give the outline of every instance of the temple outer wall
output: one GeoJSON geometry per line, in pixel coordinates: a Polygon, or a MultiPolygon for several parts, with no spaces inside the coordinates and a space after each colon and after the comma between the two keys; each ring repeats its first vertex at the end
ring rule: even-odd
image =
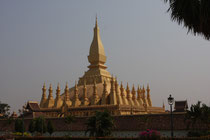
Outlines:
{"type": "MultiPolygon", "coordinates": [[[[82,137],[89,136],[88,133],[85,135],[85,131],[55,131],[51,136],[63,136],[78,137],[82,137]]],[[[111,136],[114,137],[124,138],[129,137],[127,138],[132,137],[138,137],[138,135],[139,135],[141,131],[113,131],[111,136]]],[[[174,132],[174,136],[177,137],[185,137],[187,136],[187,132],[186,130],[180,131],[175,130],[174,132]]],[[[166,137],[170,137],[171,133],[171,131],[159,131],[161,135],[162,136],[166,137]]],[[[6,134],[11,131],[8,131],[8,132],[0,131],[0,136],[1,136],[6,134]]],[[[44,136],[50,136],[48,133],[45,133],[44,136]]]]}
{"type": "MultiPolygon", "coordinates": [[[[122,138],[129,137],[127,138],[132,137],[138,137],[141,131],[113,131],[111,136],[114,137],[118,137],[122,138]]],[[[52,137],[53,136],[67,136],[80,137],[84,137],[85,135],[85,131],[71,131],[73,132],[68,131],[64,131],[62,132],[57,132],[53,133],[52,137]]],[[[185,130],[178,131],[176,129],[174,132],[174,136],[177,137],[186,137],[187,135],[187,131],[185,130]]],[[[161,136],[168,137],[172,136],[171,135],[171,131],[160,131],[161,136]]],[[[86,136],[89,136],[87,132],[86,136]]],[[[49,136],[49,134],[46,134],[46,136],[49,136]]]]}
{"type": "MultiPolygon", "coordinates": [[[[118,116],[114,116],[114,122],[116,127],[113,130],[112,136],[117,137],[137,137],[140,132],[145,130],[148,129],[158,130],[164,136],[170,136],[170,114],[148,114],[146,115],[138,115],[118,116]]],[[[64,118],[46,118],[46,121],[51,120],[53,124],[55,129],[55,133],[52,135],[61,136],[84,136],[86,128],[85,124],[88,118],[86,117],[77,117],[76,119],[75,117],[75,122],[71,124],[66,124],[64,120],[64,118]]],[[[188,130],[187,129],[187,122],[184,121],[185,114],[183,113],[174,113],[173,117],[174,127],[174,132],[175,136],[186,136],[188,130]]],[[[10,132],[14,131],[14,122],[10,123],[9,125],[7,120],[0,120],[0,134],[2,134],[2,132],[10,132]]],[[[207,129],[207,125],[200,122],[196,122],[198,123],[194,126],[198,129],[203,130],[207,129]]],[[[26,129],[27,129],[31,120],[32,119],[26,119],[25,122],[26,129]]]]}

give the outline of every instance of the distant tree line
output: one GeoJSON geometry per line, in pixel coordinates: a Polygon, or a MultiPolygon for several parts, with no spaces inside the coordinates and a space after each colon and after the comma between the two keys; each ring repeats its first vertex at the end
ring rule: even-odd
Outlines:
{"type": "MultiPolygon", "coordinates": [[[[49,120],[46,124],[46,121],[44,117],[39,117],[37,118],[36,118],[30,121],[30,122],[29,126],[28,131],[33,134],[35,132],[37,132],[41,134],[41,135],[46,132],[47,132],[51,135],[54,131],[55,130],[51,120],[49,120]]],[[[23,132],[25,131],[23,125],[23,120],[18,118],[18,119],[15,120],[15,131],[18,132],[23,132]]]]}

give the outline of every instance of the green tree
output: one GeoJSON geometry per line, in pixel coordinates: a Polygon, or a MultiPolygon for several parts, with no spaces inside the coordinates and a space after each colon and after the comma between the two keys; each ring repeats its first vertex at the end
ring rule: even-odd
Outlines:
{"type": "Polygon", "coordinates": [[[210,0],[164,0],[165,3],[169,3],[169,7],[168,12],[170,12],[171,17],[172,21],[174,21],[178,23],[180,25],[182,25],[188,29],[188,32],[192,32],[195,36],[196,34],[204,36],[205,39],[210,40],[210,25],[209,27],[210,19],[210,0]]]}
{"type": "Polygon", "coordinates": [[[6,126],[7,125],[13,124],[11,123],[15,120],[13,119],[15,118],[9,117],[5,120],[7,120],[6,122],[6,126]]]}
{"type": "Polygon", "coordinates": [[[187,122],[188,122],[187,126],[189,130],[190,125],[191,126],[193,130],[188,132],[188,136],[191,137],[198,137],[202,136],[209,135],[209,132],[205,130],[201,130],[195,125],[198,124],[200,122],[201,122],[205,125],[206,125],[207,130],[209,130],[210,116],[210,106],[209,108],[206,104],[202,104],[202,106],[200,101],[198,101],[198,103],[194,105],[191,105],[190,110],[188,110],[185,117],[185,121],[188,120],[187,122]]]}
{"type": "Polygon", "coordinates": [[[201,103],[199,100],[195,105],[191,105],[190,110],[187,110],[185,117],[185,122],[186,120],[190,120],[190,122],[188,124],[188,129],[190,125],[191,126],[192,126],[193,129],[195,129],[195,125],[197,121],[200,121],[207,125],[207,128],[209,123],[210,123],[210,106],[209,108],[206,104],[202,104],[202,105],[201,107],[201,103]]]}
{"type": "MultiPolygon", "coordinates": [[[[68,115],[64,114],[65,118],[64,119],[65,125],[66,123],[68,127],[73,123],[76,121],[74,116],[70,115],[68,115]]],[[[70,131],[68,135],[71,136],[71,135],[70,131]]]]}
{"type": "Polygon", "coordinates": [[[10,106],[8,104],[4,103],[1,103],[0,101],[0,118],[8,118],[10,114],[9,110],[10,112],[10,106]]]}
{"type": "Polygon", "coordinates": [[[22,119],[16,119],[15,122],[15,132],[21,132],[22,134],[23,130],[23,123],[22,119]]]}
{"type": "Polygon", "coordinates": [[[206,123],[206,125],[209,130],[210,116],[210,106],[209,108],[206,104],[202,104],[201,110],[201,114],[200,119],[205,125],[206,123]]]}
{"type": "Polygon", "coordinates": [[[42,116],[35,119],[35,131],[36,131],[42,134],[46,132],[46,125],[45,118],[42,116]]]}
{"type": "Polygon", "coordinates": [[[102,137],[109,136],[111,133],[111,129],[112,129],[114,125],[113,118],[108,111],[103,111],[105,112],[97,112],[96,111],[95,116],[90,117],[88,120],[86,126],[87,124],[87,129],[85,133],[85,134],[89,132],[89,136],[98,137],[102,137]]]}
{"type": "Polygon", "coordinates": [[[50,135],[54,132],[54,127],[51,120],[49,120],[47,126],[47,131],[48,131],[50,135]]]}
{"type": "Polygon", "coordinates": [[[36,126],[36,121],[34,119],[30,121],[29,127],[29,131],[30,133],[34,133],[35,131],[35,126],[36,128],[35,124],[36,126]]]}

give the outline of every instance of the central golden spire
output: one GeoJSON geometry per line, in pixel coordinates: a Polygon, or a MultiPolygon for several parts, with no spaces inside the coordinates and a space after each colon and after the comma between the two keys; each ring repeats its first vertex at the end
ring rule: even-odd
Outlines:
{"type": "Polygon", "coordinates": [[[106,57],[104,49],[100,36],[98,24],[97,18],[96,16],[94,31],[93,39],[91,44],[89,53],[88,60],[90,64],[89,67],[88,65],[89,70],[85,72],[85,74],[79,80],[78,85],[82,85],[84,84],[84,80],[86,80],[86,84],[94,84],[93,78],[94,80],[95,78],[96,84],[101,83],[103,83],[105,79],[106,80],[110,81],[111,80],[111,76],[109,72],[105,69],[108,68],[104,65],[106,61],[106,57]]]}
{"type": "Polygon", "coordinates": [[[100,37],[99,29],[97,21],[97,16],[96,18],[94,30],[94,33],[93,40],[91,44],[89,53],[88,60],[89,61],[91,65],[90,64],[89,68],[96,67],[106,68],[107,67],[103,64],[106,62],[106,58],[103,45],[100,37]]]}

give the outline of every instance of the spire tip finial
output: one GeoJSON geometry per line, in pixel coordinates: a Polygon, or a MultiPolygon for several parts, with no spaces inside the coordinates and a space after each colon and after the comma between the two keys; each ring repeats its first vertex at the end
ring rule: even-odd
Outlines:
{"type": "Polygon", "coordinates": [[[97,19],[97,13],[96,13],[95,26],[97,27],[98,26],[97,19]]]}
{"type": "Polygon", "coordinates": [[[43,88],[46,88],[46,83],[44,81],[43,88]]]}
{"type": "Polygon", "coordinates": [[[65,88],[68,89],[68,82],[66,82],[66,84],[65,88]]]}
{"type": "Polygon", "coordinates": [[[58,81],[57,88],[60,89],[60,85],[58,81]]]}
{"type": "Polygon", "coordinates": [[[135,91],[135,85],[133,84],[132,90],[135,91]]]}
{"type": "Polygon", "coordinates": [[[126,86],[127,90],[129,90],[129,86],[127,81],[127,88],[126,86]]]}

